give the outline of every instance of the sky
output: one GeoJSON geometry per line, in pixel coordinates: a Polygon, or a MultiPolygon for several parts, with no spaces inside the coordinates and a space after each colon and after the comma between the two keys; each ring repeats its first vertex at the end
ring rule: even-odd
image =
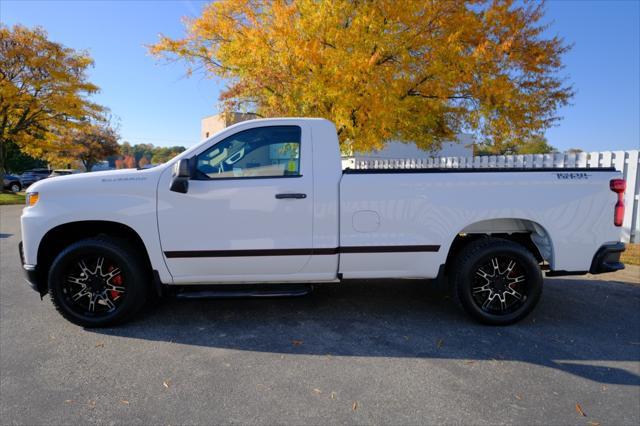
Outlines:
{"type": "MultiPolygon", "coordinates": [[[[204,2],[193,0],[64,0],[0,0],[0,21],[6,25],[22,24],[30,27],[41,26],[48,32],[50,39],[75,49],[88,51],[96,63],[90,71],[90,80],[102,89],[95,101],[110,108],[120,121],[122,139],[134,143],[151,143],[162,146],[182,145],[189,146],[199,142],[200,119],[217,111],[217,98],[225,82],[212,80],[200,75],[186,77],[186,67],[181,62],[168,64],[150,56],[145,46],[156,41],[159,32],[176,38],[184,34],[181,17],[197,16],[204,2]]],[[[562,72],[577,93],[570,104],[558,112],[563,121],[545,133],[550,144],[560,150],[579,148],[586,151],[636,149],[640,148],[640,0],[613,1],[553,0],[547,2],[545,21],[551,24],[547,34],[560,36],[574,48],[564,57],[565,68],[562,72]]]]}

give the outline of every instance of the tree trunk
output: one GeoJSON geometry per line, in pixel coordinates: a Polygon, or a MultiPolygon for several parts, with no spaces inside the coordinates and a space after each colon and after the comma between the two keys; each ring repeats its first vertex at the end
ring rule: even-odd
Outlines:
{"type": "Polygon", "coordinates": [[[1,193],[4,189],[4,178],[6,171],[7,173],[6,166],[6,160],[7,162],[6,153],[6,149],[7,141],[3,139],[1,140],[0,141],[0,182],[2,182],[2,186],[0,187],[0,191],[1,193]]]}

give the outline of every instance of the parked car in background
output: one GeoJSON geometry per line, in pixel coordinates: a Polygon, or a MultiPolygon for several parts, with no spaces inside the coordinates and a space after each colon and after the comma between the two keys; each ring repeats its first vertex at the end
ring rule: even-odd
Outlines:
{"type": "Polygon", "coordinates": [[[45,178],[49,177],[52,171],[47,168],[34,168],[36,169],[31,169],[24,172],[20,175],[20,180],[22,184],[25,188],[38,181],[45,178]]]}
{"type": "Polygon", "coordinates": [[[22,188],[23,186],[21,182],[19,177],[14,175],[9,175],[5,174],[3,180],[3,189],[7,189],[15,193],[19,192],[22,188]]]}
{"type": "Polygon", "coordinates": [[[80,173],[80,170],[74,169],[56,169],[52,171],[51,172],[49,176],[50,177],[62,176],[80,173]]]}

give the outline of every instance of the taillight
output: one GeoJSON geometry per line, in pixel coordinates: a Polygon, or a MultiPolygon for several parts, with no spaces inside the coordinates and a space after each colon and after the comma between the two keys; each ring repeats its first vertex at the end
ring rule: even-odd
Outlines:
{"type": "Polygon", "coordinates": [[[612,179],[610,182],[610,189],[618,195],[618,199],[615,205],[614,216],[614,226],[622,226],[624,218],[624,200],[623,198],[626,187],[626,181],[623,179],[612,179]]]}

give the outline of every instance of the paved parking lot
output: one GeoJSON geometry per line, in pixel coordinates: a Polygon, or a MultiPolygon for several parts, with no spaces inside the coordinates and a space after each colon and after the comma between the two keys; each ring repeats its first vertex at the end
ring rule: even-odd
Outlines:
{"type": "Polygon", "coordinates": [[[132,323],[113,329],[86,330],[68,323],[57,314],[46,296],[43,301],[24,284],[17,254],[20,206],[0,206],[0,423],[4,424],[206,424],[217,423],[304,424],[422,424],[426,423],[628,425],[640,424],[640,286],[615,281],[637,281],[634,272],[595,279],[546,279],[543,299],[534,314],[514,327],[488,327],[475,324],[449,302],[419,282],[362,282],[321,287],[307,297],[291,299],[247,300],[168,300],[147,309],[132,323]]]}

